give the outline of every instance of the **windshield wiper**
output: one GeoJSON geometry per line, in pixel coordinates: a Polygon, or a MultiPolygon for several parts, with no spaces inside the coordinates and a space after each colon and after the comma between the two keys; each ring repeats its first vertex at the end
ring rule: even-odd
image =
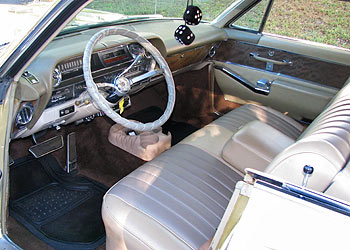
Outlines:
{"type": "Polygon", "coordinates": [[[145,20],[156,19],[163,17],[161,16],[155,15],[152,15],[148,16],[141,16],[125,18],[113,21],[109,21],[98,23],[88,25],[74,26],[66,28],[61,31],[58,36],[60,36],[71,33],[91,29],[107,26],[111,26],[119,24],[123,24],[128,23],[134,21],[136,22],[145,20]]]}

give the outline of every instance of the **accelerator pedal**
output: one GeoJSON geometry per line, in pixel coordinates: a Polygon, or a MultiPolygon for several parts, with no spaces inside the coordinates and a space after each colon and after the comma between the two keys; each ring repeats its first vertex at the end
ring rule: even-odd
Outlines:
{"type": "Polygon", "coordinates": [[[45,141],[32,146],[29,148],[29,152],[36,158],[39,158],[53,152],[62,148],[63,148],[64,144],[62,135],[60,135],[51,138],[45,141]]]}

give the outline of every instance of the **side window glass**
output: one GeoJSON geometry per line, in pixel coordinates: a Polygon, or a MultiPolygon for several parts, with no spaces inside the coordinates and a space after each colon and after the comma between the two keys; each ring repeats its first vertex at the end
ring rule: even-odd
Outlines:
{"type": "Polygon", "coordinates": [[[340,1],[332,1],[328,0],[316,1],[304,1],[302,4],[300,1],[280,0],[274,0],[272,8],[264,28],[264,32],[279,35],[322,43],[350,49],[350,1],[346,0],[340,1]]]}
{"type": "Polygon", "coordinates": [[[250,30],[258,32],[260,28],[267,6],[269,2],[269,0],[262,0],[259,2],[253,7],[233,22],[230,26],[234,28],[242,29],[246,30],[250,30]]]}

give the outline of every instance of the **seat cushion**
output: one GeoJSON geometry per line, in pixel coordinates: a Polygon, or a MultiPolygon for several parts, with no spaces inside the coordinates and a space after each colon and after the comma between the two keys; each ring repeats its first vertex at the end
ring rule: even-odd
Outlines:
{"type": "Polygon", "coordinates": [[[243,174],[246,168],[252,168],[260,171],[264,171],[274,158],[277,155],[286,148],[296,141],[265,123],[256,120],[249,123],[244,126],[228,140],[223,149],[222,154],[223,159],[241,172],[243,174]]]}
{"type": "Polygon", "coordinates": [[[293,120],[278,112],[268,108],[255,105],[245,105],[232,111],[186,138],[178,144],[151,161],[142,166],[124,178],[109,190],[105,195],[102,209],[102,213],[107,235],[107,249],[197,249],[214,235],[234,190],[236,182],[242,179],[242,174],[221,158],[222,150],[227,141],[243,126],[251,121],[258,120],[268,124],[282,133],[295,140],[300,134],[303,127],[293,120]]]}
{"type": "Polygon", "coordinates": [[[221,158],[223,148],[227,141],[241,128],[249,122],[257,120],[267,124],[294,140],[298,139],[304,128],[302,125],[289,117],[277,111],[270,108],[253,104],[247,104],[233,110],[201,129],[186,138],[180,143],[192,145],[202,149],[203,150],[216,157],[221,158]]]}
{"type": "Polygon", "coordinates": [[[239,175],[221,161],[194,146],[182,144],[178,144],[158,157],[139,168],[124,178],[109,190],[104,197],[102,213],[107,235],[107,249],[197,249],[205,242],[214,235],[233,192],[236,182],[241,179],[239,175]]]}

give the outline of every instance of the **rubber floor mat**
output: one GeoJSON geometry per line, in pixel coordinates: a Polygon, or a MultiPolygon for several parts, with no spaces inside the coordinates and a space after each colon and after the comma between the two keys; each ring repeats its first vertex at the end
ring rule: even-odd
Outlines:
{"type": "Polygon", "coordinates": [[[101,215],[101,208],[103,196],[107,188],[96,182],[80,176],[65,173],[52,155],[48,155],[37,160],[31,156],[25,157],[15,161],[15,164],[10,167],[10,199],[9,206],[10,216],[13,217],[35,235],[49,245],[56,249],[94,249],[105,242],[105,234],[104,227],[101,215]]]}

